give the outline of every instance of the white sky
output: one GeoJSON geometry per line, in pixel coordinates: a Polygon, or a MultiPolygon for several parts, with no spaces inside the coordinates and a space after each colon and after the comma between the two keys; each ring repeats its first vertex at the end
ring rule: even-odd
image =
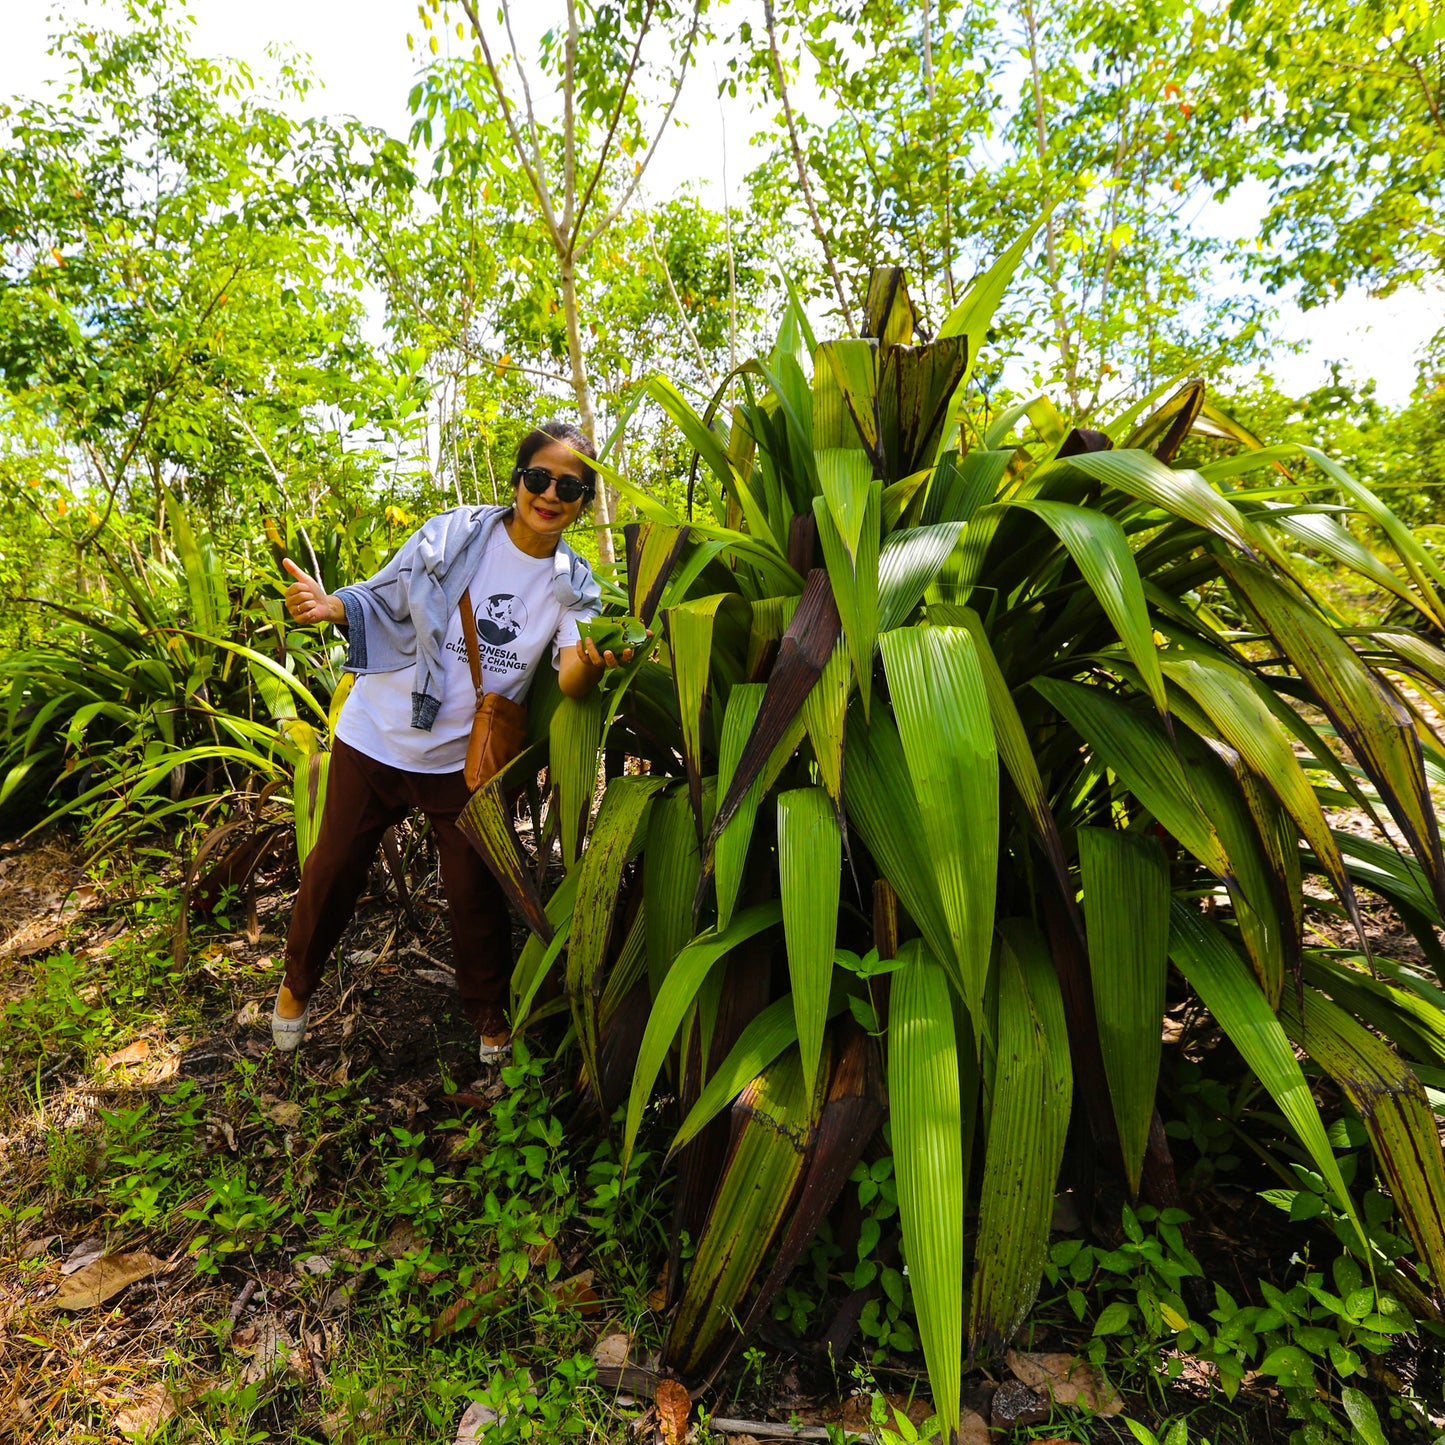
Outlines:
{"type": "MultiPolygon", "coordinates": [[[[236,57],[263,74],[270,70],[267,48],[276,43],[306,53],[322,86],[312,93],[310,110],[351,115],[404,136],[409,122],[406,102],[421,52],[408,53],[406,32],[422,33],[415,3],[398,0],[192,0],[197,49],[203,53],[236,57]]],[[[1354,290],[1333,304],[1304,313],[1291,306],[1282,307],[1282,333],[1309,343],[1302,355],[1280,353],[1271,366],[1285,390],[1299,394],[1325,381],[1328,361],[1344,361],[1347,376],[1375,379],[1381,400],[1396,405],[1409,399],[1419,349],[1445,324],[1445,292],[1403,292],[1381,301],[1354,290]]],[[[648,189],[654,196],[668,196],[688,181],[696,182],[709,203],[721,204],[726,126],[727,172],[734,194],[749,164],[748,140],[761,124],[744,99],[718,101],[714,76],[722,66],[706,52],[690,78],[677,114],[681,123],[664,138],[648,176],[648,189]]],[[[0,98],[36,92],[56,70],[45,51],[51,5],[35,5],[32,0],[0,0],[0,98]]],[[[524,0],[516,7],[523,29],[523,46],[562,15],[561,0],[524,0]]],[[[1228,208],[1216,208],[1207,223],[1233,234],[1248,234],[1258,219],[1247,197],[1228,208]]]]}

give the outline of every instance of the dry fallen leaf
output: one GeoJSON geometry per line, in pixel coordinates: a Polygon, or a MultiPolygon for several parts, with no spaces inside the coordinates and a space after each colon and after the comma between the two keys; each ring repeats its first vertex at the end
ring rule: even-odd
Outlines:
{"type": "Polygon", "coordinates": [[[269,1115],[273,1122],[284,1128],[295,1128],[300,1122],[303,1113],[301,1105],[288,1101],[283,1101],[271,1105],[268,1111],[269,1115]]]}
{"type": "Polygon", "coordinates": [[[1117,1415],[1123,1408],[1121,1399],[1098,1375],[1091,1365],[1068,1354],[1023,1353],[1010,1350],[1007,1355],[1007,1363],[1015,1376],[1031,1388],[1052,1398],[1057,1404],[1068,1405],[1080,1404],[1100,1415],[1117,1415]]]}
{"type": "Polygon", "coordinates": [[[665,1379],[658,1382],[654,1399],[654,1404],[664,1445],[684,1445],[688,1430],[688,1422],[691,1410],[691,1397],[685,1386],[675,1380],[665,1379]]]}
{"type": "Polygon", "coordinates": [[[75,1245],[69,1252],[61,1269],[62,1275],[70,1275],[106,1254],[104,1240],[98,1237],[91,1237],[75,1245]]]}
{"type": "Polygon", "coordinates": [[[398,1260],[410,1253],[419,1253],[427,1247],[427,1241],[411,1222],[400,1222],[391,1229],[380,1247],[383,1254],[390,1259],[398,1260]]]}
{"type": "MultiPolygon", "coordinates": [[[[901,1395],[885,1394],[882,1398],[891,1409],[893,1418],[886,1423],[896,1430],[899,1416],[914,1426],[919,1426],[934,1413],[933,1406],[926,1400],[916,1397],[911,1400],[901,1395]]],[[[857,1433],[869,1433],[872,1429],[872,1396],[868,1394],[856,1394],[849,1398],[843,1408],[840,1422],[846,1431],[857,1433]]]]}
{"type": "Polygon", "coordinates": [[[20,1247],[19,1258],[23,1261],[32,1260],[48,1253],[51,1245],[59,1239],[60,1235],[53,1234],[29,1239],[20,1247]]]}
{"type": "Polygon", "coordinates": [[[52,949],[65,941],[65,929],[51,929],[25,942],[10,945],[5,951],[15,959],[22,960],[52,949]]]}
{"type": "Polygon", "coordinates": [[[592,1358],[599,1367],[619,1369],[625,1367],[628,1362],[631,1341],[629,1334],[619,1331],[615,1331],[599,1338],[592,1352],[592,1358]]]}
{"type": "Polygon", "coordinates": [[[146,1075],[146,1082],[151,1085],[167,1082],[179,1073],[182,1061],[182,1055],[178,1053],[166,1058],[149,1070],[146,1075]]]}
{"type": "Polygon", "coordinates": [[[287,1367],[299,1373],[305,1373],[308,1360],[304,1358],[279,1317],[268,1314],[262,1316],[244,1330],[232,1335],[231,1344],[236,1353],[250,1357],[241,1377],[243,1385],[262,1385],[287,1367]]]}
{"type": "Polygon", "coordinates": [[[364,1438],[372,1434],[385,1418],[391,1403],[402,1387],[395,1381],[388,1381],[373,1387],[336,1410],[326,1413],[321,1419],[321,1431],[333,1445],[346,1445],[354,1438],[364,1438]]]}
{"type": "Polygon", "coordinates": [[[482,1318],[497,1311],[505,1301],[498,1289],[498,1279],[495,1271],[489,1271],[485,1276],[471,1285],[434,1318],[429,1330],[430,1340],[435,1341],[444,1336],[473,1326],[482,1318]]]}
{"type": "Polygon", "coordinates": [[[485,1433],[502,1418],[495,1409],[479,1401],[473,1401],[468,1406],[459,1423],[455,1445],[476,1445],[485,1439],[485,1433]]]}
{"type": "Polygon", "coordinates": [[[143,1062],[150,1057],[150,1043],[145,1039],[140,1039],[106,1057],[103,1061],[107,1070],[143,1062]]]}
{"type": "Polygon", "coordinates": [[[134,1282],[151,1277],[167,1267],[165,1262],[145,1252],[106,1255],[94,1260],[64,1280],[51,1302],[53,1307],[70,1310],[87,1309],[106,1301],[134,1282]]]}
{"type": "Polygon", "coordinates": [[[262,1022],[262,1014],[261,1007],[256,1001],[247,1001],[237,1013],[235,1021],[238,1026],[245,1027],[253,1026],[262,1022]]]}
{"type": "Polygon", "coordinates": [[[993,1445],[994,1437],[986,1420],[972,1410],[963,1409],[958,1436],[959,1445],[993,1445]]]}
{"type": "Polygon", "coordinates": [[[121,1434],[144,1441],[158,1431],[177,1411],[177,1401],[168,1384],[158,1383],[149,1387],[135,1400],[117,1413],[114,1426],[121,1434]]]}
{"type": "Polygon", "coordinates": [[[595,1272],[589,1268],[565,1280],[557,1280],[548,1286],[549,1291],[561,1306],[572,1309],[584,1317],[596,1316],[602,1312],[602,1304],[594,1286],[595,1272]]]}

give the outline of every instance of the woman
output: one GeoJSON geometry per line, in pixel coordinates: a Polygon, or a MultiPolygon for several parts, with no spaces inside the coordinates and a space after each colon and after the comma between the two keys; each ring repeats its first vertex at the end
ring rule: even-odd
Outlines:
{"type": "Polygon", "coordinates": [[[429,816],[437,840],[462,1009],[478,1033],[481,1059],[494,1060],[508,1052],[510,1033],[504,1007],[512,966],[509,917],[504,896],[493,875],[460,832],[456,820],[470,797],[462,772],[476,703],[458,604],[467,589],[475,611],[484,688],[522,702],[548,649],[563,693],[576,699],[593,690],[604,671],[630,660],[631,648],[616,657],[579,636],[578,624],[596,615],[601,593],[588,565],[562,538],[596,492],[591,447],[577,427],[555,420],[528,433],[521,443],[512,475],[512,506],[460,507],[430,518],[375,577],[332,595],[288,558],[286,604],[296,624],[331,622],[347,630],[347,669],[358,675],[336,726],[321,831],[304,867],[286,944],[285,973],[273,1007],[272,1037],[281,1051],[299,1046],[325,963],[351,917],[381,836],[415,807],[429,816]]]}

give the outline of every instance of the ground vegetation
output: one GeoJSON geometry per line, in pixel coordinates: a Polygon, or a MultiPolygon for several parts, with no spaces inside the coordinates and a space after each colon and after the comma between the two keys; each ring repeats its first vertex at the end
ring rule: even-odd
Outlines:
{"type": "Polygon", "coordinates": [[[310,81],[299,61],[266,78],[196,54],[178,5],[126,0],[59,21],[64,86],[4,105],[0,283],[0,1234],[5,1418],[23,1440],[734,1439],[924,1440],[1433,1441],[1439,1436],[1445,1203],[1442,793],[1445,591],[1438,522],[1442,390],[1434,347],[1408,406],[1386,406],[1345,360],[1309,395],[1288,396],[1269,372],[1273,297],[1432,281],[1438,22],[1423,10],[1310,8],[1285,67],[1269,5],[1120,12],[1068,5],[566,4],[534,56],[518,50],[509,13],[419,5],[410,134],[294,115],[310,81]],[[347,686],[336,636],[286,620],[280,557],[294,556],[330,588],[375,570],[430,511],[505,497],[516,439],[557,409],[580,409],[600,444],[605,506],[577,543],[599,561],[609,626],[650,639],[622,675],[583,704],[540,686],[526,755],[473,803],[469,826],[515,904],[514,1060],[481,1072],[454,1014],[433,847],[422,824],[389,835],[307,1048],[283,1059],[264,1034],[290,897],[325,797],[328,740],[347,686]],[[725,47],[721,83],[772,116],[738,199],[652,194],[648,160],[704,43],[725,47]],[[1269,195],[1258,246],[1218,238],[1200,208],[1250,185],[1269,195]]]}

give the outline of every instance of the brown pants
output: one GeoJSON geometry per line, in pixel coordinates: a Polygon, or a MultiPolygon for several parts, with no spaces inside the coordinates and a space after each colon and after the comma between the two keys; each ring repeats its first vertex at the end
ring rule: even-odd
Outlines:
{"type": "Polygon", "coordinates": [[[504,894],[491,872],[457,827],[456,819],[470,797],[462,772],[442,774],[411,773],[376,761],[336,738],[331,755],[325,804],[318,838],[305,864],[288,932],[284,983],[298,1000],[307,1001],[319,984],[326,962],[352,916],[384,830],[418,808],[430,818],[438,845],[443,886],[448,904],[454,959],[463,1013],[480,1033],[483,1020],[505,1004],[512,967],[510,921],[504,894]]]}

